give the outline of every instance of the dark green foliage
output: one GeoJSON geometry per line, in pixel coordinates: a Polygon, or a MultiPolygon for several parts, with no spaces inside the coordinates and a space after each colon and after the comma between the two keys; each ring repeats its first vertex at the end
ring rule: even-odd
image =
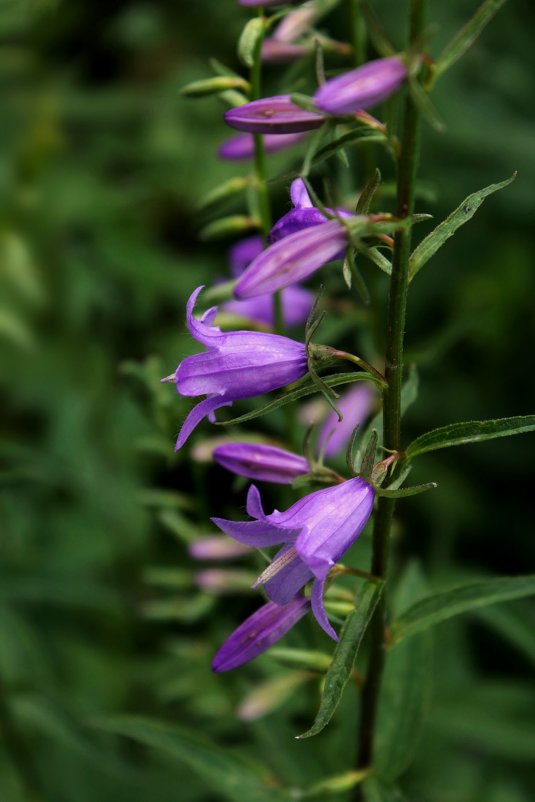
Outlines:
{"type": "MultiPolygon", "coordinates": [[[[249,589],[220,598],[199,590],[187,543],[211,530],[210,515],[239,516],[243,511],[245,485],[204,461],[186,465],[186,454],[173,455],[174,438],[190,406],[159,380],[196,348],[184,328],[185,301],[196,285],[229,278],[226,251],[232,237],[199,245],[197,233],[223,217],[235,220],[247,211],[230,179],[248,169],[218,162],[215,150],[229,134],[222,121],[223,102],[213,97],[191,101],[179,95],[183,85],[210,78],[210,55],[247,77],[236,56],[236,42],[249,14],[233,0],[179,1],[6,0],[0,4],[0,201],[0,372],[3,401],[0,436],[0,799],[10,802],[217,802],[224,800],[348,799],[360,777],[345,775],[354,762],[358,692],[351,682],[331,723],[317,738],[295,741],[314,716],[323,674],[317,671],[259,720],[239,720],[240,703],[257,684],[305,670],[268,654],[232,675],[215,677],[209,662],[225,636],[261,602],[249,589]]],[[[415,247],[474,189],[519,170],[515,184],[487,199],[471,222],[442,248],[411,288],[407,348],[419,365],[420,393],[416,401],[416,373],[407,381],[405,446],[450,421],[485,420],[532,414],[535,274],[533,267],[533,96],[535,8],[523,2],[506,4],[465,57],[444,73],[431,97],[447,132],[425,131],[421,174],[428,191],[417,202],[417,213],[432,213],[435,221],[415,227],[415,247]]],[[[531,802],[534,784],[533,601],[529,599],[479,609],[441,624],[431,644],[422,630],[393,649],[380,721],[377,776],[364,782],[368,802],[531,802]],[[433,656],[432,683],[422,677],[433,656]]],[[[425,455],[415,466],[409,483],[437,480],[438,490],[400,504],[392,567],[399,624],[424,629],[414,619],[421,598],[489,576],[526,574],[533,567],[532,496],[533,435],[425,455]],[[421,569],[398,579],[400,560],[417,553],[421,569]]],[[[383,351],[384,322],[345,290],[342,271],[329,268],[310,282],[316,288],[325,280],[333,301],[320,333],[322,343],[335,337],[373,362],[383,351]]],[[[371,201],[391,204],[392,165],[383,134],[364,130],[338,134],[362,189],[372,174],[361,155],[371,145],[384,180],[371,201]]],[[[430,5],[439,29],[426,47],[436,57],[478,6],[457,0],[430,5]]],[[[276,438],[285,428],[284,408],[255,421],[256,398],[220,415],[247,417],[246,435],[276,438]]],[[[309,154],[310,177],[319,192],[327,165],[336,165],[340,196],[355,184],[333,154],[334,137],[309,154]]],[[[332,653],[332,644],[307,617],[282,643],[301,652],[332,653]]],[[[407,4],[378,0],[371,5],[396,48],[402,48],[407,4]]],[[[358,264],[372,297],[384,304],[387,277],[359,252],[358,264]]],[[[270,160],[270,177],[295,175],[306,145],[270,160]]],[[[365,532],[344,562],[368,571],[370,542],[365,532]]],[[[313,64],[303,81],[288,67],[288,92],[314,92],[313,64]]],[[[268,488],[268,503],[283,509],[297,498],[293,490],[268,488]]],[[[277,216],[288,210],[287,180],[271,184],[277,216]]],[[[342,4],[326,17],[332,36],[347,35],[342,4]]],[[[204,423],[192,444],[230,432],[204,423]]],[[[246,577],[259,569],[253,558],[235,568],[246,577]]],[[[280,87],[280,72],[269,69],[266,89],[280,87]]],[[[374,262],[388,272],[389,264],[378,250],[374,262]]],[[[297,449],[306,430],[293,432],[297,449]]]]}

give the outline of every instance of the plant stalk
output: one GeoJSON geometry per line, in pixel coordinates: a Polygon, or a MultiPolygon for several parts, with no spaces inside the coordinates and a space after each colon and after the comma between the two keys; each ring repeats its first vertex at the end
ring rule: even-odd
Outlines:
{"type": "MultiPolygon", "coordinates": [[[[383,398],[384,445],[387,450],[399,451],[401,447],[401,395],[403,375],[403,352],[411,241],[411,227],[398,230],[395,234],[388,314],[385,376],[387,383],[383,398]]],[[[368,767],[372,766],[375,730],[385,659],[385,641],[386,597],[385,588],[370,625],[371,635],[371,651],[367,674],[362,695],[358,751],[358,767],[368,767]]],[[[420,114],[408,90],[405,101],[400,155],[398,165],[397,214],[401,219],[414,212],[415,181],[419,155],[420,114]]],[[[395,504],[394,500],[383,497],[379,499],[374,527],[371,573],[383,580],[387,578],[390,544],[390,536],[395,504]]],[[[420,38],[423,30],[426,0],[411,0],[409,46],[420,38]]]]}

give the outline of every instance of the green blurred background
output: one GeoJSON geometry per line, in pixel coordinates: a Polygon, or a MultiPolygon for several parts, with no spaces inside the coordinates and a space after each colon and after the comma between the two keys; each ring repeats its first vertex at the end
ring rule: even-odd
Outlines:
{"type": "MultiPolygon", "coordinates": [[[[188,101],[178,96],[184,83],[208,76],[211,55],[239,70],[234,46],[248,14],[232,0],[92,0],[0,0],[0,199],[0,370],[3,415],[0,424],[1,565],[0,570],[0,799],[8,801],[180,800],[206,802],[232,797],[193,758],[161,757],[101,730],[104,717],[125,712],[165,719],[205,735],[225,755],[255,755],[283,785],[300,785],[352,767],[353,696],[325,734],[307,743],[292,740],[310,722],[318,692],[308,683],[279,692],[280,708],[249,724],[235,718],[236,705],[260,682],[279,677],[280,668],[267,657],[229,677],[212,677],[208,664],[217,645],[260,600],[255,593],[219,598],[197,591],[186,543],[209,530],[208,516],[243,509],[244,487],[211,466],[188,464],[186,451],[175,457],[173,442],[188,406],[160,382],[193,347],[183,325],[185,300],[196,286],[226,274],[228,240],[199,244],[197,232],[220,211],[199,214],[195,205],[214,185],[248,168],[219,162],[215,150],[228,135],[219,100],[188,101]]],[[[407,417],[406,439],[446,422],[533,413],[534,277],[533,219],[535,178],[533,4],[523,0],[507,4],[466,57],[440,83],[432,98],[448,128],[442,135],[425,125],[421,175],[430,193],[418,206],[441,220],[470,192],[519,172],[515,184],[491,198],[416,280],[410,300],[406,345],[420,372],[420,396],[407,417]]],[[[437,630],[433,689],[426,704],[428,718],[415,762],[403,780],[409,800],[440,802],[528,802],[533,798],[535,617],[532,604],[515,603],[437,630]]],[[[403,504],[397,534],[397,558],[416,558],[433,588],[472,576],[526,573],[533,569],[532,436],[443,452],[422,460],[417,478],[438,480],[439,491],[403,504]]],[[[429,19],[438,24],[428,48],[435,55],[477,6],[476,2],[430,0],[429,19]]],[[[373,7],[396,46],[403,47],[407,4],[374,0],[373,7]]],[[[303,624],[292,642],[331,647],[311,626],[303,624]]],[[[333,35],[344,38],[344,4],[324,22],[333,35]]],[[[298,165],[292,153],[272,161],[272,175],[298,165]]],[[[286,186],[274,186],[277,215],[287,210],[286,186]]],[[[280,89],[281,68],[268,68],[267,87],[280,89]]],[[[380,303],[386,287],[366,266],[380,303]]],[[[196,439],[215,434],[205,423],[196,439]]],[[[365,541],[360,553],[365,565],[370,545],[365,541]]],[[[277,418],[264,424],[276,434],[277,418]]],[[[223,211],[244,210],[238,201],[223,211]]]]}

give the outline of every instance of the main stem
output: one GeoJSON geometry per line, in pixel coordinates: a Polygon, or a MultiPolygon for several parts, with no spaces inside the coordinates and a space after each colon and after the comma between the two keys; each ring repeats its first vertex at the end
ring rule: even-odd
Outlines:
{"type": "MultiPolygon", "coordinates": [[[[401,396],[403,373],[403,352],[407,294],[409,279],[408,273],[411,242],[411,227],[396,232],[394,243],[388,314],[385,377],[388,385],[383,398],[384,445],[387,450],[398,451],[401,447],[401,396]]],[[[362,694],[358,754],[358,765],[365,768],[372,765],[374,736],[385,658],[385,645],[386,595],[384,590],[371,623],[371,651],[367,674],[362,694]]],[[[397,213],[400,218],[412,214],[414,207],[415,182],[419,153],[419,113],[408,90],[405,102],[400,156],[398,162],[397,213]]],[[[379,499],[374,528],[371,574],[383,579],[387,577],[390,544],[390,537],[395,501],[383,497],[379,499]]],[[[411,0],[409,44],[414,44],[422,35],[426,0],[411,0]]]]}

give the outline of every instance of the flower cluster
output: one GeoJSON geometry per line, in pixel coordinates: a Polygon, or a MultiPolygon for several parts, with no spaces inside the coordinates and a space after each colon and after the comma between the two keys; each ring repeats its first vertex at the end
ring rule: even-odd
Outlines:
{"type": "MultiPolygon", "coordinates": [[[[252,587],[262,586],[269,600],[230,635],[213,659],[214,671],[229,671],[265,651],[311,610],[322,629],[334,640],[338,637],[326,613],[324,595],[333,575],[333,569],[362,532],[372,512],[376,491],[368,471],[345,478],[323,463],[323,459],[336,459],[355,429],[368,416],[375,398],[372,388],[360,382],[338,400],[338,412],[326,415],[317,437],[318,458],[308,445],[304,457],[271,443],[240,440],[219,444],[210,454],[216,464],[250,480],[295,486],[317,482],[329,485],[307,493],[285,509],[265,514],[258,489],[251,484],[247,497],[248,520],[211,519],[223,534],[200,539],[189,550],[193,559],[225,561],[245,555],[251,549],[277,548],[252,587]]],[[[228,256],[234,284],[234,298],[223,300],[216,326],[217,306],[197,317],[194,312],[202,286],[193,291],[187,305],[187,324],[191,335],[206,349],[183,359],[171,377],[179,394],[186,397],[205,396],[187,415],[175,443],[178,451],[205,416],[213,421],[217,409],[287,386],[309,373],[325,393],[310,353],[346,353],[310,345],[312,293],[298,284],[327,263],[344,257],[359,230],[367,237],[369,216],[314,204],[305,181],[297,177],[290,186],[292,208],[272,225],[267,237],[251,236],[233,245],[228,256]],[[278,291],[284,327],[301,325],[308,319],[305,343],[276,333],[274,295],[278,291]],[[221,326],[236,316],[254,329],[223,331],[221,326]]],[[[376,60],[323,82],[312,97],[304,101],[286,94],[240,102],[223,115],[227,124],[239,132],[220,147],[218,156],[227,161],[257,160],[259,149],[268,155],[301,143],[308,133],[328,124],[324,131],[333,131],[335,125],[358,121],[384,128],[364,111],[382,102],[401,87],[408,73],[404,59],[393,56],[376,60]]],[[[297,8],[278,10],[255,56],[271,63],[291,61],[314,50],[314,26],[327,7],[311,0],[239,0],[240,5],[271,7],[291,4],[297,8]]],[[[198,574],[199,585],[213,592],[225,592],[238,581],[224,568],[213,568],[198,574]]]]}

